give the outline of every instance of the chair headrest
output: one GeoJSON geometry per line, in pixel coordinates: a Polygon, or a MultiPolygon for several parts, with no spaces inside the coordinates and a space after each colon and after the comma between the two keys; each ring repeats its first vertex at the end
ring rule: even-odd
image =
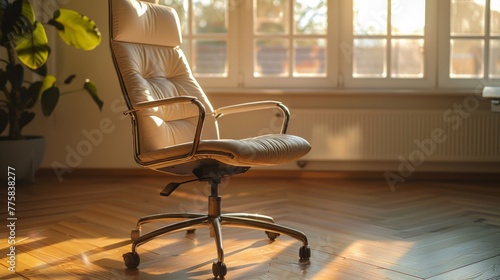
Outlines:
{"type": "Polygon", "coordinates": [[[179,19],[177,13],[173,8],[141,1],[133,0],[110,0],[110,19],[112,40],[117,41],[171,47],[179,46],[182,42],[182,38],[179,19]]]}

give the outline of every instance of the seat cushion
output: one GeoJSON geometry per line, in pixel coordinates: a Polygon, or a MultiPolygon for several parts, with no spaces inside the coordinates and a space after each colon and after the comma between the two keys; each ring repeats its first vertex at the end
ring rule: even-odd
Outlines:
{"type": "MultiPolygon", "coordinates": [[[[197,154],[190,160],[209,159],[213,159],[229,165],[254,167],[255,166],[268,166],[281,164],[296,160],[305,155],[311,148],[309,143],[304,139],[298,136],[283,134],[269,134],[256,137],[243,139],[202,140],[199,145],[197,154]]],[[[142,160],[146,162],[181,156],[189,153],[192,147],[192,143],[184,143],[186,144],[177,145],[142,154],[138,157],[142,160]]]]}

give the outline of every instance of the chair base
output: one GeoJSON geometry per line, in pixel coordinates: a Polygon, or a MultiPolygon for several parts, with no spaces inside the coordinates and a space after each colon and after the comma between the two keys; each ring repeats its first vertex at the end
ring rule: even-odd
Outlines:
{"type": "Polygon", "coordinates": [[[132,252],[123,255],[127,268],[137,268],[140,263],[140,259],[137,251],[137,247],[159,236],[184,230],[191,232],[197,227],[206,226],[210,227],[210,234],[215,240],[217,252],[217,262],[213,262],[212,271],[215,277],[221,277],[225,276],[227,272],[227,268],[224,262],[224,253],[221,226],[239,227],[264,230],[270,240],[274,240],[281,234],[285,234],[302,242],[299,252],[300,261],[308,261],[311,255],[311,251],[309,247],[306,235],[300,231],[281,225],[275,223],[273,218],[265,215],[241,213],[235,213],[221,214],[221,197],[217,195],[217,191],[213,191],[211,196],[208,197],[208,214],[192,213],[171,213],[151,215],[140,218],[135,228],[131,231],[132,247],[132,252]],[[142,225],[152,222],[177,220],[178,219],[182,220],[160,228],[141,236],[141,229],[142,225]]]}

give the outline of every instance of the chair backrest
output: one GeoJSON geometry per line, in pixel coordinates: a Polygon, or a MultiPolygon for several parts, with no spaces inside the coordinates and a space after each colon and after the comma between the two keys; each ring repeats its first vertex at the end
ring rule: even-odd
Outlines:
{"type": "MultiPolygon", "coordinates": [[[[134,0],[110,0],[110,40],[112,53],[115,65],[117,69],[123,93],[129,109],[134,109],[137,103],[179,96],[195,96],[204,104],[206,112],[206,116],[202,139],[218,139],[218,130],[212,107],[204,92],[193,76],[184,54],[180,48],[182,38],[179,20],[176,11],[170,7],[134,0]]],[[[137,111],[138,133],[141,153],[192,141],[194,134],[199,109],[192,105],[176,105],[137,111]]]]}

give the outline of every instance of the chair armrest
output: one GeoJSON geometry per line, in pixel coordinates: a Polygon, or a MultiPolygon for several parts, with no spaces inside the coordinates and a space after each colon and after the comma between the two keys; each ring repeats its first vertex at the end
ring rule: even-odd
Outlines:
{"type": "Polygon", "coordinates": [[[253,102],[237,104],[223,107],[215,110],[214,113],[215,117],[218,118],[223,116],[232,114],[239,113],[254,111],[258,110],[279,108],[283,112],[284,116],[281,133],[285,134],[287,129],[290,116],[289,109],[285,105],[278,101],[259,101],[257,102],[253,102]]]}
{"type": "MultiPolygon", "coordinates": [[[[137,127],[136,117],[137,118],[135,113],[141,110],[157,107],[166,106],[176,105],[181,104],[192,104],[198,107],[199,112],[198,117],[198,121],[193,141],[193,146],[189,154],[186,155],[187,158],[193,157],[196,153],[199,146],[200,141],[204,123],[205,115],[205,108],[203,104],[195,97],[191,96],[177,96],[179,97],[174,97],[158,100],[141,102],[136,104],[135,108],[125,111],[124,114],[129,114],[132,118],[133,126],[137,127]]],[[[144,166],[156,164],[160,162],[172,160],[174,159],[167,159],[158,161],[150,162],[144,162],[139,159],[140,149],[139,137],[135,134],[137,129],[134,129],[134,142],[135,158],[137,162],[144,166]]]]}
{"type": "Polygon", "coordinates": [[[235,113],[238,113],[252,111],[264,109],[269,109],[276,108],[280,102],[276,101],[259,101],[257,102],[252,102],[233,105],[222,107],[215,110],[214,114],[218,117],[235,113]]]}
{"type": "Polygon", "coordinates": [[[193,101],[197,100],[197,98],[192,96],[177,96],[179,97],[174,97],[163,99],[150,101],[146,101],[138,103],[136,105],[133,109],[125,111],[124,114],[130,114],[130,113],[145,109],[163,106],[167,105],[180,104],[192,103],[193,101]]]}

